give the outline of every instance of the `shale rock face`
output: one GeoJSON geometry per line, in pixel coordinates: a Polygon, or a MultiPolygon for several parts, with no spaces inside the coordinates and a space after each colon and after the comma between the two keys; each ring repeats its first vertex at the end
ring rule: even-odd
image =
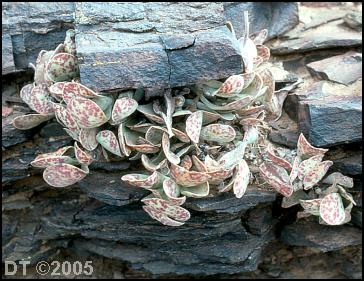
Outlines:
{"type": "Polygon", "coordinates": [[[222,3],[169,3],[112,3],[111,7],[102,3],[76,3],[75,19],[77,52],[80,63],[80,73],[82,82],[86,85],[100,91],[141,87],[159,89],[186,85],[210,79],[219,79],[238,72],[243,68],[242,60],[238,52],[236,39],[232,37],[231,33],[225,25],[223,14],[224,10],[222,3]]]}

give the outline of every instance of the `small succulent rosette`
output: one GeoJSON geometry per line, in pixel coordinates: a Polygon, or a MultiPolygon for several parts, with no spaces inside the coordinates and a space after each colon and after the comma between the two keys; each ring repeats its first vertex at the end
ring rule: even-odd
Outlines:
{"type": "Polygon", "coordinates": [[[312,146],[301,133],[298,140],[297,149],[297,154],[292,163],[276,155],[272,145],[268,145],[266,152],[270,162],[265,162],[259,166],[261,176],[271,187],[284,196],[282,203],[282,208],[287,208],[299,204],[305,209],[297,214],[298,218],[306,217],[312,215],[319,216],[319,220],[320,224],[337,225],[345,224],[351,220],[350,214],[352,207],[356,204],[351,194],[346,191],[346,188],[353,188],[353,179],[336,172],[324,177],[334,162],[327,160],[323,162],[323,158],[328,149],[318,148],[312,146]]]}

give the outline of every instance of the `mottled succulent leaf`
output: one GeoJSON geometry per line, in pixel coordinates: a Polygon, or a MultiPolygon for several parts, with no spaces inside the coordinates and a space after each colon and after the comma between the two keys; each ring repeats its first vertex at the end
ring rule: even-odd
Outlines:
{"type": "Polygon", "coordinates": [[[270,56],[270,52],[269,48],[263,45],[256,45],[257,51],[257,55],[262,58],[262,62],[267,62],[269,60],[270,56]]]}
{"type": "Polygon", "coordinates": [[[42,157],[38,157],[30,163],[33,167],[44,168],[57,164],[64,163],[71,164],[75,164],[76,161],[71,158],[72,157],[67,156],[49,155],[50,156],[42,157]]]}
{"type": "Polygon", "coordinates": [[[200,135],[201,139],[208,141],[213,141],[219,143],[226,143],[231,141],[235,139],[236,135],[234,128],[228,125],[218,124],[211,124],[202,128],[201,131],[200,135]]]}
{"type": "Polygon", "coordinates": [[[27,84],[21,89],[20,94],[20,98],[28,105],[29,105],[31,101],[32,91],[34,87],[34,85],[32,84],[27,84]]]}
{"type": "Polygon", "coordinates": [[[163,151],[165,155],[169,162],[174,163],[172,164],[178,165],[180,162],[180,157],[174,153],[170,150],[170,140],[167,133],[163,132],[162,139],[162,145],[163,151]]]}
{"type": "Polygon", "coordinates": [[[75,34],[75,30],[71,29],[66,31],[66,37],[64,43],[65,52],[69,53],[70,54],[75,56],[76,55],[76,51],[75,34]]]}
{"type": "Polygon", "coordinates": [[[78,128],[63,128],[64,131],[70,136],[71,136],[72,139],[76,141],[79,141],[79,137],[80,131],[78,128]]]}
{"type": "Polygon", "coordinates": [[[56,100],[61,101],[63,98],[63,90],[67,82],[58,82],[53,84],[48,88],[50,93],[56,100]]]}
{"type": "Polygon", "coordinates": [[[170,218],[166,215],[162,213],[157,209],[151,206],[145,205],[147,206],[143,206],[144,211],[152,218],[160,222],[164,225],[169,226],[180,226],[184,224],[184,222],[180,222],[172,219],[170,218]]]}
{"type": "Polygon", "coordinates": [[[322,200],[320,204],[319,211],[320,216],[327,224],[332,225],[342,225],[345,220],[345,211],[341,197],[339,193],[332,193],[327,195],[322,199],[322,200]]]}
{"type": "Polygon", "coordinates": [[[114,105],[111,118],[114,123],[117,124],[121,122],[121,121],[135,112],[138,106],[138,104],[134,99],[124,97],[126,98],[117,99],[114,105]]]}
{"type": "Polygon", "coordinates": [[[309,158],[313,156],[320,155],[324,155],[328,150],[329,149],[318,148],[314,147],[310,144],[302,133],[301,133],[298,140],[297,147],[297,155],[299,156],[304,160],[309,158]]]}
{"type": "Polygon", "coordinates": [[[268,31],[267,29],[263,29],[260,31],[249,35],[249,37],[252,41],[253,39],[254,44],[259,45],[263,44],[266,39],[268,35],[268,31]]]}
{"type": "Polygon", "coordinates": [[[306,174],[311,171],[314,170],[317,165],[321,163],[323,156],[324,155],[317,155],[310,157],[310,158],[303,161],[299,164],[298,173],[298,175],[299,179],[303,180],[306,174]]]}
{"type": "Polygon", "coordinates": [[[203,183],[208,181],[207,180],[211,177],[205,173],[193,171],[186,170],[186,169],[180,166],[173,164],[171,164],[171,166],[170,171],[171,175],[176,182],[177,184],[188,187],[195,186],[203,183]]]}
{"type": "Polygon", "coordinates": [[[333,162],[331,161],[324,161],[315,166],[315,168],[307,173],[304,177],[303,182],[305,191],[311,188],[315,185],[324,177],[328,170],[333,164],[333,162]]]}
{"type": "Polygon", "coordinates": [[[75,142],[74,145],[76,159],[82,164],[89,165],[93,162],[92,156],[88,153],[84,151],[78,146],[77,142],[75,142]]]}
{"type": "Polygon", "coordinates": [[[203,96],[200,96],[201,101],[209,108],[213,110],[222,111],[236,111],[241,109],[250,104],[252,100],[251,97],[247,96],[240,99],[232,102],[225,105],[216,105],[203,96]]]}
{"type": "Polygon", "coordinates": [[[192,155],[192,161],[194,166],[198,172],[207,172],[207,169],[205,165],[196,155],[192,155]]]}
{"type": "Polygon", "coordinates": [[[86,129],[99,127],[100,126],[108,121],[107,117],[101,108],[93,101],[86,98],[80,97],[75,97],[68,103],[67,108],[72,114],[74,118],[78,124],[80,128],[86,129]]]}
{"type": "Polygon", "coordinates": [[[192,160],[190,156],[189,155],[185,155],[181,161],[180,164],[180,166],[186,169],[186,170],[190,170],[192,166],[192,160]]]}
{"type": "Polygon", "coordinates": [[[29,103],[29,107],[35,111],[40,114],[46,115],[54,113],[53,112],[53,108],[50,102],[50,97],[47,88],[43,85],[39,86],[36,86],[32,89],[29,103]]]}
{"type": "Polygon", "coordinates": [[[244,194],[246,190],[249,183],[250,177],[250,170],[247,163],[244,159],[242,159],[237,166],[237,171],[235,179],[233,186],[233,190],[235,195],[237,198],[241,198],[244,194]]]}
{"type": "Polygon", "coordinates": [[[98,133],[98,128],[93,128],[89,129],[81,129],[79,133],[79,141],[83,147],[87,150],[91,151],[95,149],[98,145],[98,140],[97,142],[96,136],[98,133]]]}
{"type": "Polygon", "coordinates": [[[120,146],[122,153],[128,156],[131,154],[131,150],[126,144],[124,134],[124,129],[125,125],[121,123],[118,128],[118,137],[120,145],[120,146]]]}
{"type": "Polygon", "coordinates": [[[168,199],[167,199],[170,204],[175,205],[181,205],[185,203],[186,199],[186,197],[185,196],[179,197],[180,195],[180,187],[172,180],[168,178],[169,179],[165,179],[163,183],[163,188],[164,192],[168,199]]]}
{"type": "Polygon", "coordinates": [[[233,75],[228,78],[214,94],[217,96],[224,97],[230,97],[234,95],[238,94],[243,90],[244,86],[244,77],[241,75],[233,75]]]}
{"type": "Polygon", "coordinates": [[[186,132],[192,142],[197,143],[198,143],[202,126],[202,122],[203,114],[201,111],[196,111],[189,116],[186,121],[186,132]]]}
{"type": "Polygon", "coordinates": [[[96,93],[87,87],[79,83],[75,82],[65,82],[64,84],[62,96],[67,105],[74,97],[94,98],[98,98],[102,97],[102,96],[96,93]]]}
{"type": "Polygon", "coordinates": [[[185,209],[179,206],[173,205],[168,202],[168,201],[158,198],[145,198],[140,201],[142,202],[148,206],[152,207],[156,210],[176,220],[181,221],[187,221],[190,217],[190,213],[185,209]]]}
{"type": "Polygon", "coordinates": [[[227,169],[231,168],[239,163],[242,158],[244,157],[245,151],[247,144],[247,142],[239,142],[236,147],[236,148],[224,154],[218,161],[222,168],[227,169]]]}
{"type": "Polygon", "coordinates": [[[58,164],[50,166],[45,169],[43,173],[43,177],[46,182],[50,185],[54,187],[64,187],[72,185],[81,180],[87,175],[87,172],[79,168],[69,164],[61,163],[62,164],[58,164]]]}
{"type": "Polygon", "coordinates": [[[319,199],[303,200],[301,198],[300,203],[300,205],[303,207],[305,212],[308,213],[313,214],[311,215],[319,216],[320,212],[319,212],[321,201],[322,203],[322,198],[317,198],[319,199]]]}
{"type": "Polygon", "coordinates": [[[31,114],[26,114],[28,115],[23,115],[15,117],[13,120],[13,126],[18,129],[21,130],[27,130],[35,127],[46,121],[47,121],[53,118],[53,114],[51,115],[31,114]]]}
{"type": "Polygon", "coordinates": [[[56,82],[68,81],[72,79],[77,76],[79,71],[78,68],[78,63],[77,58],[73,55],[66,53],[59,53],[51,57],[45,68],[46,74],[51,81],[56,82]]]}
{"type": "Polygon", "coordinates": [[[287,182],[289,182],[289,178],[288,174],[286,170],[280,167],[273,164],[267,162],[260,165],[259,170],[260,170],[260,174],[268,184],[272,186],[276,191],[287,197],[291,196],[293,192],[293,187],[287,182]]]}
{"type": "Polygon", "coordinates": [[[163,175],[156,171],[151,174],[152,175],[138,174],[129,174],[122,176],[121,180],[131,185],[141,187],[146,189],[150,189],[159,187],[162,183],[164,178],[163,179],[163,175]]]}
{"type": "Polygon", "coordinates": [[[244,71],[245,73],[249,73],[253,71],[253,59],[257,56],[257,52],[255,44],[252,39],[241,37],[238,41],[239,46],[241,55],[244,62],[244,71]]]}
{"type": "Polygon", "coordinates": [[[286,160],[276,155],[275,156],[274,149],[273,145],[269,143],[267,146],[267,154],[270,160],[274,163],[284,168],[289,171],[293,170],[292,169],[292,165],[286,160]]]}
{"type": "Polygon", "coordinates": [[[148,119],[155,122],[160,124],[164,124],[164,119],[156,114],[155,113],[153,109],[153,105],[151,104],[147,104],[145,105],[138,105],[137,110],[138,111],[145,115],[148,119]]]}
{"type": "Polygon", "coordinates": [[[258,129],[254,126],[249,126],[245,132],[244,135],[243,142],[247,144],[251,144],[258,140],[259,134],[259,133],[258,129]]]}
{"type": "Polygon", "coordinates": [[[96,135],[96,139],[101,145],[103,147],[110,152],[121,157],[122,155],[120,149],[119,143],[115,135],[112,131],[108,130],[104,130],[97,133],[99,134],[96,135]]]}
{"type": "Polygon", "coordinates": [[[73,116],[69,110],[61,105],[56,103],[52,103],[53,108],[54,110],[55,116],[58,122],[62,125],[68,128],[72,129],[76,129],[79,127],[78,126],[73,116]]]}
{"type": "Polygon", "coordinates": [[[333,184],[335,180],[336,182],[336,183],[348,188],[352,188],[354,185],[353,178],[345,176],[341,173],[339,172],[335,172],[333,173],[332,173],[323,180],[322,183],[329,184],[333,184]]]}
{"type": "Polygon", "coordinates": [[[294,159],[292,166],[292,167],[289,177],[289,181],[291,185],[294,182],[298,175],[300,160],[299,156],[296,156],[294,159]]]}
{"type": "Polygon", "coordinates": [[[202,198],[208,196],[210,191],[209,184],[208,182],[205,182],[198,185],[193,186],[189,187],[181,187],[181,194],[187,196],[187,197],[198,198],[202,198]]]}

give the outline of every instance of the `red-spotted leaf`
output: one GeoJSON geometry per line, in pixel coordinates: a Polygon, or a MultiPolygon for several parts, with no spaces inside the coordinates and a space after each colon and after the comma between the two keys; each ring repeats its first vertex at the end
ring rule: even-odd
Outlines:
{"type": "Polygon", "coordinates": [[[98,132],[98,128],[92,128],[90,129],[81,129],[79,133],[79,141],[83,147],[87,150],[92,151],[98,146],[98,142],[96,138],[96,136],[98,132]]]}
{"type": "Polygon", "coordinates": [[[312,156],[312,157],[301,162],[298,169],[298,175],[299,179],[303,180],[303,179],[307,173],[315,169],[316,166],[321,163],[323,156],[324,155],[315,155],[317,156],[312,156]]]}
{"type": "Polygon", "coordinates": [[[190,213],[185,209],[179,206],[173,205],[171,205],[168,201],[158,198],[145,198],[140,201],[146,204],[146,205],[152,207],[156,210],[176,220],[183,221],[187,221],[190,217],[190,213]]]}
{"type": "Polygon", "coordinates": [[[338,193],[332,193],[327,195],[322,199],[319,210],[320,217],[328,224],[331,225],[342,225],[345,220],[345,211],[341,197],[338,193]]]}
{"type": "Polygon", "coordinates": [[[80,132],[78,128],[73,128],[71,129],[67,128],[63,128],[63,130],[67,132],[68,135],[72,137],[73,140],[78,141],[79,141],[79,134],[80,132]]]}
{"type": "Polygon", "coordinates": [[[244,86],[244,77],[241,75],[233,75],[228,78],[215,93],[216,96],[225,97],[230,97],[234,95],[238,94],[243,90],[244,86]]]}
{"type": "Polygon", "coordinates": [[[67,108],[72,114],[74,118],[78,124],[80,128],[88,129],[91,128],[95,128],[100,126],[108,121],[107,117],[103,111],[94,101],[81,97],[75,97],[68,103],[67,108]]]}
{"type": "Polygon", "coordinates": [[[322,201],[322,198],[317,198],[319,199],[303,200],[299,200],[300,204],[304,209],[306,213],[310,213],[310,214],[318,216],[320,212],[319,211],[320,205],[322,201]]]}
{"type": "Polygon", "coordinates": [[[128,156],[131,154],[131,149],[127,146],[125,142],[124,131],[124,124],[120,123],[118,129],[118,137],[120,145],[120,146],[122,153],[128,156]]]}
{"type": "Polygon", "coordinates": [[[192,155],[192,161],[195,168],[198,172],[207,172],[207,169],[205,165],[196,155],[192,155]]]}
{"type": "Polygon", "coordinates": [[[62,164],[57,164],[46,168],[43,173],[43,177],[46,182],[50,185],[56,187],[64,187],[72,185],[81,180],[89,173],[77,167],[73,166],[69,164],[61,163],[62,164]]]}
{"type": "Polygon", "coordinates": [[[215,112],[211,112],[203,110],[201,110],[203,114],[203,125],[205,125],[213,122],[221,118],[221,115],[215,112]]]}
{"type": "Polygon", "coordinates": [[[313,156],[319,155],[323,155],[329,150],[327,149],[313,147],[306,139],[305,136],[301,133],[298,140],[297,147],[297,154],[304,160],[309,158],[313,156]]]}
{"type": "Polygon", "coordinates": [[[162,151],[157,157],[156,159],[151,160],[146,154],[142,154],[141,156],[141,160],[143,165],[145,169],[151,172],[153,172],[157,170],[162,170],[169,166],[168,165],[167,159],[162,159],[164,158],[164,154],[162,151]],[[163,157],[160,157],[161,156],[163,157]]]}
{"type": "Polygon", "coordinates": [[[50,98],[49,93],[47,89],[44,85],[40,86],[36,86],[32,89],[29,103],[29,107],[40,114],[46,115],[54,113],[53,112],[53,108],[50,102],[50,98]]]}
{"type": "Polygon", "coordinates": [[[84,151],[78,146],[77,142],[75,142],[74,145],[76,159],[82,164],[89,165],[91,164],[93,160],[91,155],[88,153],[84,151]]]}
{"type": "Polygon", "coordinates": [[[141,187],[147,189],[155,188],[159,187],[162,183],[163,181],[163,177],[159,172],[155,171],[151,175],[137,174],[129,174],[122,176],[121,180],[131,185],[141,187]]]}
{"type": "Polygon", "coordinates": [[[333,164],[333,162],[331,161],[324,161],[320,163],[319,163],[314,169],[310,171],[305,175],[303,181],[305,191],[311,188],[315,185],[324,177],[328,170],[333,164]]]}
{"type": "Polygon", "coordinates": [[[170,218],[166,215],[162,213],[157,209],[151,206],[143,206],[144,211],[151,217],[156,220],[160,222],[164,225],[169,226],[180,226],[184,224],[184,222],[180,222],[172,219],[170,218]]]}
{"type": "Polygon", "coordinates": [[[226,143],[234,140],[236,136],[236,132],[235,132],[234,128],[228,125],[218,124],[211,124],[202,128],[201,131],[200,135],[201,139],[208,141],[213,141],[219,143],[226,143]]]}
{"type": "Polygon", "coordinates": [[[210,191],[209,184],[208,182],[205,182],[198,185],[189,187],[181,187],[181,194],[187,196],[187,197],[198,198],[202,198],[208,196],[210,191]]]}
{"type": "Polygon", "coordinates": [[[138,104],[134,99],[125,97],[123,98],[117,99],[115,103],[113,108],[111,117],[112,121],[116,124],[120,123],[121,121],[135,112],[138,106],[138,104]]]}
{"type": "Polygon", "coordinates": [[[55,113],[55,116],[58,122],[64,126],[71,129],[76,129],[79,127],[78,126],[73,116],[69,110],[61,105],[60,104],[52,103],[53,108],[55,113]]]}
{"type": "Polygon", "coordinates": [[[260,174],[268,184],[269,184],[278,192],[287,197],[291,196],[293,192],[293,186],[289,184],[289,177],[286,170],[278,166],[266,162],[261,165],[260,164],[259,171],[260,169],[260,174]]]}
{"type": "Polygon", "coordinates": [[[44,168],[58,164],[64,163],[71,164],[76,164],[74,160],[70,157],[68,156],[64,156],[50,155],[46,157],[38,157],[30,163],[33,167],[44,168]]]}
{"type": "Polygon", "coordinates": [[[68,82],[58,82],[53,84],[49,87],[49,91],[52,96],[59,101],[61,101],[63,98],[63,88],[66,86],[64,85],[68,82]]]}
{"type": "Polygon", "coordinates": [[[308,199],[308,195],[302,190],[300,190],[293,192],[293,194],[289,197],[283,197],[281,205],[282,208],[289,208],[295,205],[300,204],[300,200],[304,200],[308,199]]]}
{"type": "Polygon", "coordinates": [[[32,93],[32,89],[33,91],[34,85],[32,84],[27,84],[21,89],[20,94],[20,98],[28,105],[30,104],[32,93]]]}
{"type": "Polygon", "coordinates": [[[257,55],[262,58],[262,62],[267,62],[269,60],[270,56],[270,52],[269,48],[263,45],[256,45],[257,51],[257,55]]]}
{"type": "Polygon", "coordinates": [[[45,68],[46,74],[49,79],[54,82],[58,82],[71,80],[78,75],[78,63],[77,58],[73,55],[66,53],[58,53],[51,58],[47,64],[45,68]]]}
{"type": "Polygon", "coordinates": [[[300,159],[297,155],[294,159],[292,166],[291,172],[289,176],[289,180],[290,184],[292,184],[296,178],[297,178],[299,169],[300,159]]]}
{"type": "Polygon", "coordinates": [[[171,166],[170,171],[171,175],[176,182],[176,183],[180,185],[189,187],[191,186],[195,186],[203,183],[208,181],[207,180],[211,177],[205,173],[193,171],[186,170],[186,169],[180,166],[173,164],[171,164],[171,166]]]}
{"type": "Polygon", "coordinates": [[[110,152],[121,157],[122,155],[121,153],[119,144],[117,139],[115,135],[112,131],[108,130],[102,130],[104,131],[101,131],[96,135],[96,139],[101,145],[103,147],[110,152]]]}
{"type": "Polygon", "coordinates": [[[169,162],[174,163],[172,164],[178,165],[180,162],[180,157],[179,157],[174,153],[170,150],[170,140],[167,133],[164,132],[162,136],[162,145],[163,151],[165,155],[169,162]]]}
{"type": "Polygon", "coordinates": [[[335,180],[336,182],[336,183],[343,186],[348,188],[352,188],[354,186],[353,179],[353,178],[345,176],[339,172],[334,172],[324,179],[322,182],[328,184],[333,184],[335,180]]]}
{"type": "Polygon", "coordinates": [[[128,146],[131,150],[135,150],[142,153],[157,153],[160,149],[160,144],[158,145],[154,145],[143,138],[137,133],[133,131],[131,131],[127,128],[123,126],[122,128],[122,132],[124,137],[126,146],[128,146]]]}
{"type": "MultiPolygon", "coordinates": [[[[222,168],[227,169],[229,169],[237,165],[244,156],[247,143],[247,142],[242,141],[244,142],[239,142],[236,147],[236,148],[224,154],[218,161],[222,168]]],[[[207,168],[209,169],[208,165],[207,168]]]]}
{"type": "Polygon", "coordinates": [[[190,170],[192,166],[192,160],[190,156],[189,155],[185,155],[181,161],[180,166],[186,169],[186,170],[190,170]]]}
{"type": "Polygon", "coordinates": [[[180,195],[180,187],[172,180],[168,178],[169,179],[165,179],[163,183],[163,188],[164,192],[166,195],[170,204],[175,205],[182,205],[186,201],[186,197],[185,196],[179,197],[180,195]]]}
{"type": "Polygon", "coordinates": [[[22,115],[17,117],[13,119],[13,126],[18,129],[23,130],[27,130],[37,126],[40,124],[53,118],[53,114],[51,115],[32,114],[28,114],[26,115],[22,115]]]}
{"type": "Polygon", "coordinates": [[[291,171],[292,169],[292,165],[286,160],[280,157],[275,155],[274,150],[274,149],[273,145],[269,143],[267,147],[267,154],[270,160],[274,163],[286,169],[286,170],[291,171]]]}
{"type": "Polygon", "coordinates": [[[238,165],[237,167],[237,171],[234,183],[233,188],[234,193],[237,198],[241,198],[244,194],[246,190],[249,183],[250,177],[250,170],[247,163],[243,158],[238,165]]]}
{"type": "Polygon", "coordinates": [[[155,122],[160,124],[164,124],[164,122],[163,118],[159,116],[155,113],[153,109],[153,105],[151,104],[148,104],[144,105],[138,105],[137,110],[138,111],[145,115],[148,119],[155,122]]]}
{"type": "Polygon", "coordinates": [[[196,111],[189,116],[186,121],[186,132],[192,142],[197,143],[198,143],[200,135],[202,124],[203,113],[200,111],[196,111]]]}
{"type": "Polygon", "coordinates": [[[78,97],[91,98],[95,98],[102,97],[102,96],[96,93],[87,87],[79,83],[75,82],[65,82],[65,84],[63,88],[63,92],[62,96],[67,105],[74,97],[80,96],[78,97]]]}
{"type": "Polygon", "coordinates": [[[203,96],[200,96],[201,101],[209,108],[213,110],[222,111],[235,111],[240,110],[250,104],[252,100],[252,98],[248,96],[242,98],[238,100],[232,102],[225,105],[214,105],[216,104],[210,102],[208,99],[203,96]]]}

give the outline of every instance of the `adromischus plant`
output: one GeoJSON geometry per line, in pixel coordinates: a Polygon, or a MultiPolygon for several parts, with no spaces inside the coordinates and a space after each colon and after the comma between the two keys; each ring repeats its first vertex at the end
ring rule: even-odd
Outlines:
{"type": "MultiPolygon", "coordinates": [[[[69,186],[83,179],[89,172],[89,166],[94,159],[94,154],[101,152],[107,160],[109,152],[118,159],[140,160],[148,173],[132,174],[123,175],[122,181],[148,190],[152,193],[142,200],[144,210],[153,218],[165,225],[176,226],[184,224],[190,217],[190,212],[182,207],[188,197],[200,198],[232,190],[237,198],[242,198],[252,178],[248,163],[244,158],[245,150],[255,154],[257,143],[264,143],[265,133],[269,128],[264,118],[275,119],[280,117],[285,96],[297,84],[275,91],[273,76],[265,64],[269,60],[270,54],[269,50],[263,43],[267,35],[267,30],[248,36],[248,30],[244,37],[236,40],[245,66],[241,73],[231,76],[224,81],[212,80],[181,90],[167,90],[164,94],[163,101],[157,98],[148,103],[144,100],[144,93],[142,89],[124,91],[117,93],[97,93],[79,83],[74,30],[68,30],[64,44],[59,45],[55,51],[41,51],[36,63],[34,83],[24,86],[20,93],[21,98],[37,113],[14,118],[14,126],[20,129],[29,129],[55,117],[65,130],[75,141],[74,146],[68,146],[51,153],[39,155],[31,164],[35,167],[44,168],[43,177],[48,184],[55,187],[69,186]]],[[[275,174],[286,186],[286,174],[271,164],[261,165],[261,170],[275,174]]],[[[292,194],[290,187],[285,192],[270,177],[266,177],[268,182],[286,197],[292,194]]],[[[232,25],[227,23],[234,37],[235,35],[232,25]]],[[[270,146],[267,154],[274,158],[270,146]]],[[[330,190],[340,190],[340,185],[335,186],[330,190]]],[[[290,165],[286,160],[280,159],[286,166],[290,165]]],[[[299,158],[296,162],[304,162],[305,158],[299,158]]],[[[300,185],[292,182],[293,186],[300,185]]],[[[267,174],[262,172],[263,178],[267,174]]]]}

